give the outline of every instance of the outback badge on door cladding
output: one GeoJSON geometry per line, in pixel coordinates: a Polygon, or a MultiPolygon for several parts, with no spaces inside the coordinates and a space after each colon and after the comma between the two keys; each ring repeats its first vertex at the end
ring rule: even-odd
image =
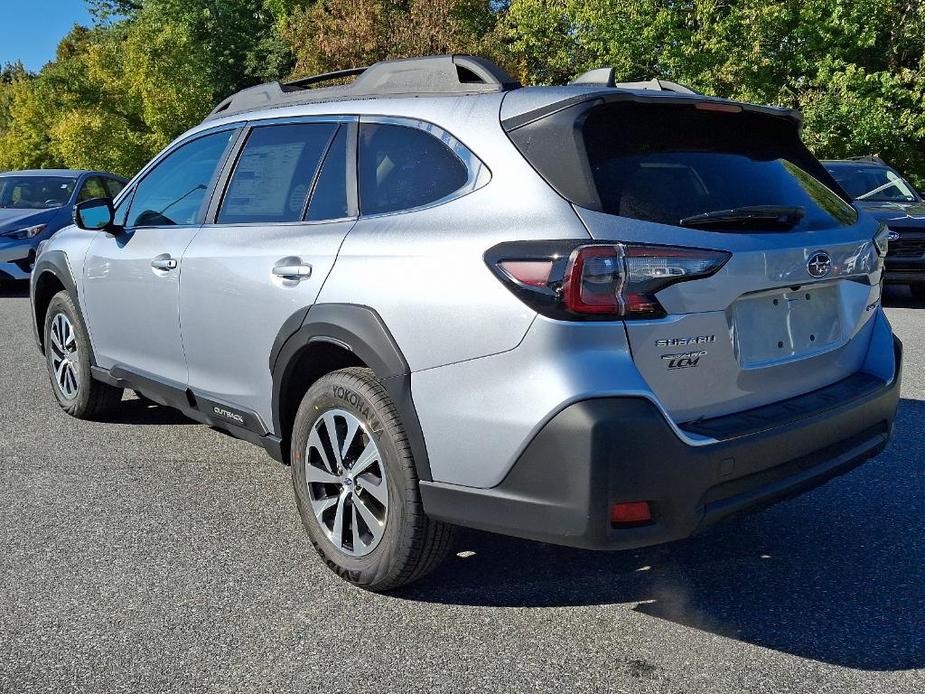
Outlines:
{"type": "Polygon", "coordinates": [[[824,251],[818,251],[811,256],[807,262],[807,270],[809,275],[815,278],[820,279],[826,276],[830,273],[832,266],[831,256],[824,251]]]}

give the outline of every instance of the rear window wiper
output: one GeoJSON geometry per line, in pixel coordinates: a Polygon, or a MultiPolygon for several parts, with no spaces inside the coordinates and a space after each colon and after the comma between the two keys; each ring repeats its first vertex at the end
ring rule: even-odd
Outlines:
{"type": "Polygon", "coordinates": [[[702,213],[682,218],[679,222],[679,226],[690,227],[721,227],[738,228],[771,227],[790,229],[797,225],[806,213],[806,209],[799,206],[755,205],[723,210],[719,210],[702,213]]]}

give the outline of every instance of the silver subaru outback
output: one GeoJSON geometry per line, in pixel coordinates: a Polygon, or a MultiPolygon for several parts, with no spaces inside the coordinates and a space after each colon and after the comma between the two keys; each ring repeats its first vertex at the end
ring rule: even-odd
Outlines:
{"type": "Polygon", "coordinates": [[[129,389],[265,448],[273,458],[290,464],[296,502],[309,537],[326,564],[347,580],[371,590],[390,590],[427,574],[447,555],[456,525],[590,549],[625,549],[684,538],[729,515],[793,495],[851,469],[883,450],[890,437],[899,393],[901,350],[880,305],[887,233],[852,201],[801,142],[798,112],[707,97],[670,82],[615,83],[612,70],[596,70],[563,87],[522,87],[491,62],[468,56],[436,56],[256,87],[233,95],[145,167],[116,199],[86,200],[75,210],[75,225],[58,233],[43,249],[30,282],[36,333],[60,407],[77,418],[103,417],[129,389]],[[320,86],[353,75],[350,85],[320,86]]]}

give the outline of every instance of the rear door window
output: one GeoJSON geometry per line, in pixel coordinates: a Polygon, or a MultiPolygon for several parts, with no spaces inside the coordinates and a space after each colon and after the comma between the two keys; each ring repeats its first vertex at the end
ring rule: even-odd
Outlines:
{"type": "Polygon", "coordinates": [[[323,157],[338,127],[335,123],[301,123],[254,127],[238,159],[218,215],[217,223],[224,224],[297,222],[303,219],[310,190],[323,157]]]}
{"type": "Polygon", "coordinates": [[[604,212],[636,219],[676,225],[704,214],[746,208],[797,208],[801,216],[789,226],[795,229],[810,230],[852,224],[856,221],[856,212],[818,177],[829,177],[819,163],[801,146],[794,124],[784,119],[751,113],[726,113],[696,109],[689,106],[620,103],[597,107],[589,113],[582,129],[591,174],[604,212]]]}
{"type": "Polygon", "coordinates": [[[341,125],[327,153],[320,173],[317,178],[311,198],[307,216],[308,221],[314,221],[340,219],[350,216],[347,188],[347,162],[348,152],[347,141],[350,128],[346,125],[341,125]]]}
{"type": "Polygon", "coordinates": [[[419,128],[390,124],[362,123],[360,127],[358,176],[361,213],[367,215],[406,210],[430,204],[446,197],[466,186],[469,176],[467,167],[449,146],[429,133],[419,128]]]}

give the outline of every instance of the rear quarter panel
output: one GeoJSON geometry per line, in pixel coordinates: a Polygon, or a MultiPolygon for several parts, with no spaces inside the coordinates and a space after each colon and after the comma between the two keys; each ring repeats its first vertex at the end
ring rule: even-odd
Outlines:
{"type": "Polygon", "coordinates": [[[366,304],[380,313],[413,372],[511,350],[519,344],[536,314],[515,297],[488,269],[482,255],[498,242],[524,239],[587,238],[587,232],[570,205],[550,189],[516,150],[503,131],[499,122],[500,94],[491,96],[428,100],[426,109],[400,101],[390,105],[390,115],[425,119],[445,129],[472,151],[492,173],[486,186],[445,203],[413,211],[360,218],[344,242],[335,265],[317,302],[366,304]]]}

